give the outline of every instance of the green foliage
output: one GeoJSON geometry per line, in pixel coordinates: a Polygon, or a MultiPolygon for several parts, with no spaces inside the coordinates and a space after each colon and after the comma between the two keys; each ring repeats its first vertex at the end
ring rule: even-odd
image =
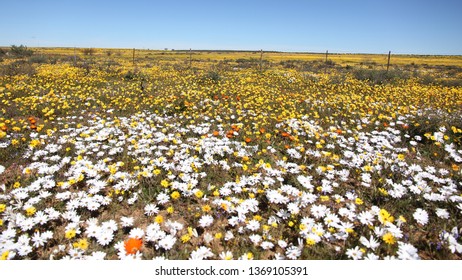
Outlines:
{"type": "Polygon", "coordinates": [[[29,75],[30,76],[35,74],[36,72],[35,68],[28,62],[24,60],[17,60],[5,65],[3,65],[0,69],[0,75],[5,76],[25,75],[29,75]]]}
{"type": "Polygon", "coordinates": [[[26,47],[27,46],[22,45],[18,46],[14,45],[12,45],[10,49],[11,56],[12,55],[16,57],[28,57],[32,55],[33,53],[34,52],[26,47]]]}
{"type": "Polygon", "coordinates": [[[82,53],[85,55],[89,56],[93,56],[96,52],[96,50],[92,48],[84,48],[83,50],[82,48],[82,53]]]}
{"type": "Polygon", "coordinates": [[[401,70],[395,69],[387,71],[387,70],[363,69],[357,69],[353,71],[354,77],[359,80],[368,81],[373,84],[384,84],[397,82],[401,80],[407,80],[411,77],[410,73],[401,70]]]}

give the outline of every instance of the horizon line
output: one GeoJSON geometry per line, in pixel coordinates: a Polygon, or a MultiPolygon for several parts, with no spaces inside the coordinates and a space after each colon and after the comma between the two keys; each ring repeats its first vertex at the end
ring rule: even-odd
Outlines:
{"type": "MultiPolygon", "coordinates": [[[[275,53],[282,53],[305,54],[326,54],[326,52],[330,55],[388,55],[388,52],[358,52],[338,51],[334,51],[330,52],[329,50],[323,51],[295,51],[263,49],[218,49],[206,49],[202,48],[194,49],[193,48],[187,49],[183,49],[165,48],[161,49],[155,48],[139,48],[117,47],[95,47],[73,46],[75,47],[67,46],[29,46],[22,44],[17,45],[18,46],[22,45],[28,48],[41,49],[89,49],[87,48],[96,49],[132,50],[155,51],[182,52],[187,52],[191,51],[198,52],[252,52],[275,53]]],[[[462,56],[462,54],[428,54],[410,53],[396,52],[390,51],[392,55],[415,56],[462,56]]],[[[0,48],[8,48],[16,44],[12,44],[7,46],[0,46],[0,48]]]]}

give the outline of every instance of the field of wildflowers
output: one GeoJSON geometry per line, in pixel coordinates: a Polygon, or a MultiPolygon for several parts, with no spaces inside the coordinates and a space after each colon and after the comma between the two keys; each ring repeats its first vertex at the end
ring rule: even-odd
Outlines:
{"type": "MultiPolygon", "coordinates": [[[[182,59],[166,59],[161,63],[139,63],[134,67],[129,57],[115,57],[109,54],[98,57],[35,62],[31,73],[1,74],[0,80],[0,259],[11,259],[461,259],[462,252],[462,87],[435,83],[424,83],[417,77],[374,83],[335,68],[313,71],[280,67],[241,67],[237,64],[219,68],[211,59],[193,63],[201,66],[190,70],[182,59]]],[[[4,68],[18,59],[5,57],[1,63],[4,68]]],[[[442,75],[430,69],[426,75],[442,75]]]]}

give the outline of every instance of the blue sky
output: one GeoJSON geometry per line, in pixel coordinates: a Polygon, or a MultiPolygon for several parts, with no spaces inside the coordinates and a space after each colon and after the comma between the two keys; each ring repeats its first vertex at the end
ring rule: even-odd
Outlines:
{"type": "Polygon", "coordinates": [[[427,54],[462,54],[462,0],[419,0],[358,1],[336,0],[325,1],[317,0],[293,1],[250,1],[201,0],[191,1],[146,1],[138,0],[126,1],[68,0],[54,1],[28,1],[0,0],[2,15],[0,19],[0,46],[24,44],[30,46],[139,48],[160,49],[168,48],[181,49],[223,49],[297,51],[320,52],[385,53],[390,50],[394,53],[427,54]]]}

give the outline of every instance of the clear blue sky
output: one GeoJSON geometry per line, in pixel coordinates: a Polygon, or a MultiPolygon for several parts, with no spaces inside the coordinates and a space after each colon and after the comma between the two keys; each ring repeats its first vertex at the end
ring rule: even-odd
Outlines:
{"type": "Polygon", "coordinates": [[[390,0],[386,1],[372,0],[368,1],[350,0],[260,1],[242,0],[150,1],[135,0],[129,1],[48,0],[32,1],[0,0],[1,13],[0,22],[0,45],[4,46],[24,44],[30,46],[142,48],[157,49],[169,48],[180,49],[238,49],[292,51],[335,52],[387,53],[390,49],[393,53],[434,54],[462,54],[462,0],[433,0],[390,0]]]}

